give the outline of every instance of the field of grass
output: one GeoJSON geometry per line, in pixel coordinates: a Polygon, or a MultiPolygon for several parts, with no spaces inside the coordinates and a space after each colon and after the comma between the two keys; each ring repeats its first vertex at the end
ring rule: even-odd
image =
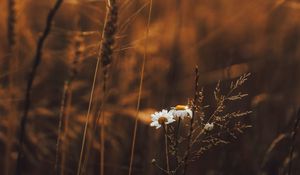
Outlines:
{"type": "Polygon", "coordinates": [[[300,175],[300,140],[299,136],[300,114],[300,23],[300,2],[293,0],[253,0],[247,1],[227,0],[40,0],[0,0],[0,175],[152,175],[156,174],[177,175],[300,175]]]}

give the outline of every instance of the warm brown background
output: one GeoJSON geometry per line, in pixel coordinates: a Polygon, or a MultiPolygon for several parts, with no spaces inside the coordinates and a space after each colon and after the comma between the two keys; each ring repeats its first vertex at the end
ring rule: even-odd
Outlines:
{"type": "MultiPolygon", "coordinates": [[[[288,138],[277,144],[263,164],[267,150],[274,139],[281,133],[291,132],[300,98],[299,88],[300,58],[300,2],[293,0],[154,0],[148,43],[148,50],[141,103],[141,122],[139,122],[136,152],[134,162],[134,174],[154,174],[158,173],[150,163],[152,158],[159,156],[163,145],[159,138],[160,132],[148,126],[151,112],[179,104],[185,104],[193,94],[194,67],[198,64],[200,72],[200,82],[209,99],[217,80],[222,80],[225,91],[229,81],[247,72],[252,72],[250,79],[240,90],[250,95],[241,102],[236,103],[232,107],[240,110],[249,109],[253,111],[246,121],[253,126],[231,144],[215,148],[209,151],[198,161],[191,165],[189,174],[205,174],[209,175],[228,174],[244,175],[261,174],[282,174],[286,169],[285,162],[290,146],[288,138]]],[[[83,123],[87,109],[100,35],[102,29],[105,10],[105,1],[87,0],[66,0],[56,16],[53,28],[43,50],[43,57],[33,89],[30,117],[26,133],[26,162],[25,169],[28,175],[54,174],[55,149],[60,106],[64,83],[69,77],[76,48],[74,41],[77,32],[85,32],[81,44],[82,56],[78,65],[78,74],[73,83],[73,94],[70,118],[70,130],[68,138],[67,174],[75,174],[82,136],[83,123]]],[[[128,168],[141,65],[144,52],[144,43],[148,11],[147,1],[133,0],[128,5],[120,7],[117,41],[108,87],[108,98],[105,108],[107,139],[105,163],[107,174],[127,174],[128,168]]],[[[45,18],[54,1],[48,0],[16,0],[15,44],[11,50],[8,43],[7,20],[7,0],[0,0],[0,7],[0,137],[0,174],[6,175],[13,174],[15,160],[16,132],[19,127],[19,118],[21,114],[27,73],[30,69],[37,39],[45,24],[45,18]]],[[[99,143],[95,141],[89,163],[88,174],[98,174],[99,166],[99,143]]],[[[98,82],[92,112],[96,115],[102,90],[98,82]]],[[[293,174],[300,174],[298,153],[293,161],[293,174]]],[[[300,153],[297,145],[295,152],[300,153]]]]}

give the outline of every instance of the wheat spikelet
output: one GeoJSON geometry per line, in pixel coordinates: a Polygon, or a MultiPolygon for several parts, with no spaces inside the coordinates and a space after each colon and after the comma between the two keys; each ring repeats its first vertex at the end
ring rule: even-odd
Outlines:
{"type": "MultiPolygon", "coordinates": [[[[8,71],[6,72],[9,72],[8,81],[8,92],[10,96],[11,99],[15,99],[15,94],[14,90],[15,80],[13,72],[15,69],[17,64],[14,51],[15,46],[16,42],[16,26],[16,4],[15,0],[8,0],[8,7],[7,28],[7,35],[8,43],[9,61],[8,71]]],[[[7,175],[11,174],[10,173],[11,165],[11,159],[10,157],[12,149],[13,143],[13,138],[15,134],[15,122],[17,114],[16,110],[16,104],[11,100],[7,106],[8,108],[9,116],[7,129],[8,131],[8,139],[6,143],[5,158],[4,174],[7,175]]]]}
{"type": "MultiPolygon", "coordinates": [[[[99,65],[101,62],[102,74],[103,74],[102,81],[103,81],[102,85],[103,94],[102,101],[100,109],[102,115],[102,112],[102,111],[105,100],[106,84],[108,74],[108,70],[112,62],[113,48],[115,41],[115,35],[117,30],[118,8],[116,0],[107,0],[107,8],[105,20],[102,35],[99,53],[97,60],[91,93],[89,104],[85,126],[83,135],[83,139],[81,149],[79,161],[78,166],[77,175],[80,175],[85,168],[85,164],[87,163],[88,156],[88,152],[83,159],[83,154],[85,147],[86,138],[91,107],[97,75],[99,69],[99,65]]],[[[104,121],[104,117],[102,116],[101,135],[100,163],[101,169],[101,174],[105,173],[104,172],[104,124],[103,126],[104,121]]],[[[87,147],[89,150],[90,141],[87,143],[87,147]]],[[[93,136],[93,130],[92,133],[93,136]]]]}
{"type": "Polygon", "coordinates": [[[103,110],[105,101],[106,87],[108,74],[108,70],[112,61],[113,49],[115,41],[115,35],[117,30],[118,8],[116,1],[117,0],[108,0],[108,19],[106,24],[104,30],[102,41],[101,51],[100,55],[101,59],[103,74],[103,84],[102,89],[103,93],[102,102],[100,109],[101,111],[100,115],[101,119],[101,133],[100,138],[101,142],[100,155],[100,175],[104,175],[104,162],[105,156],[104,152],[105,146],[105,129],[104,120],[105,122],[104,114],[103,110]]]}

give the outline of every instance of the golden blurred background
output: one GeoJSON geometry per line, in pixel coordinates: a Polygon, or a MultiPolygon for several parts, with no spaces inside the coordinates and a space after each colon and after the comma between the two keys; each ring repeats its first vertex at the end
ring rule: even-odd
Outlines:
{"type": "MultiPolygon", "coordinates": [[[[148,45],[138,124],[136,147],[133,165],[133,174],[157,174],[161,173],[151,164],[151,159],[160,156],[159,152],[164,149],[161,140],[161,133],[149,126],[151,112],[180,104],[186,104],[193,97],[194,69],[197,64],[200,72],[199,86],[203,86],[205,94],[211,94],[220,79],[225,90],[230,81],[247,72],[251,72],[250,78],[241,90],[249,95],[246,99],[230,107],[237,109],[250,109],[254,112],[245,120],[252,125],[245,133],[228,145],[220,146],[209,151],[198,161],[191,164],[187,174],[205,174],[209,175],[234,174],[250,175],[255,174],[287,174],[287,157],[289,153],[291,138],[282,136],[292,132],[300,97],[300,15],[300,2],[293,0],[175,0],[153,1],[152,12],[149,30],[149,37],[146,37],[148,13],[150,2],[145,0],[117,1],[119,10],[116,39],[111,70],[108,76],[106,98],[104,108],[106,140],[105,145],[105,174],[128,174],[132,137],[138,97],[140,76],[145,51],[144,44],[148,45]]],[[[88,107],[94,71],[104,23],[106,4],[105,0],[65,0],[55,16],[50,33],[42,50],[42,60],[37,70],[37,75],[33,85],[24,149],[25,159],[23,166],[24,174],[33,175],[54,175],[55,153],[62,99],[65,85],[72,80],[72,97],[70,101],[68,113],[68,131],[64,140],[66,152],[65,162],[65,174],[76,174],[86,114],[88,107]]],[[[14,174],[16,162],[19,126],[24,104],[24,97],[28,73],[31,69],[37,41],[44,29],[48,12],[54,4],[54,0],[0,0],[0,174],[7,175],[14,174]]],[[[100,137],[98,131],[92,143],[85,174],[99,174],[99,161],[100,137]]],[[[102,94],[100,75],[97,80],[91,112],[91,122],[99,122],[94,119],[98,116],[102,94]]],[[[296,139],[292,170],[293,175],[300,173],[299,144],[300,138],[296,139]]],[[[213,98],[207,95],[207,103],[213,98]]]]}

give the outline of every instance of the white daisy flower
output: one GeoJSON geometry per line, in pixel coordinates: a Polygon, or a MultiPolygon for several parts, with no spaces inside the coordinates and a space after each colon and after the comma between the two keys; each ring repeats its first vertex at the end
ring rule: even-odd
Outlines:
{"type": "Polygon", "coordinates": [[[212,123],[206,123],[204,127],[205,132],[206,131],[210,131],[214,128],[214,124],[212,123]]]}
{"type": "Polygon", "coordinates": [[[173,116],[172,113],[168,112],[167,110],[163,109],[163,110],[159,112],[155,112],[155,113],[151,115],[152,121],[152,123],[150,123],[150,126],[156,127],[156,129],[160,128],[163,124],[169,124],[175,121],[173,116]]]}
{"type": "Polygon", "coordinates": [[[178,105],[174,107],[171,107],[173,108],[169,111],[173,114],[174,117],[179,117],[183,119],[184,117],[188,117],[192,118],[193,117],[193,113],[191,109],[188,106],[184,105],[178,105]]]}

